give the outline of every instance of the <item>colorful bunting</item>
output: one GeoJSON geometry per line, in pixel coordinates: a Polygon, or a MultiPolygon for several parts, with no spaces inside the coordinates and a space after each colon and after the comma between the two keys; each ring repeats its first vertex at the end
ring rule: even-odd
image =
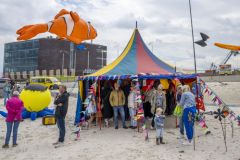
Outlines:
{"type": "MultiPolygon", "coordinates": [[[[211,97],[213,103],[220,107],[223,106],[224,110],[225,111],[221,111],[222,116],[223,116],[227,117],[228,115],[228,119],[231,121],[237,121],[239,126],[240,126],[240,114],[239,116],[235,116],[237,115],[228,107],[227,106],[220,97],[216,95],[214,91],[208,86],[207,85],[201,78],[200,81],[202,88],[203,86],[204,94],[206,94],[210,97],[211,97]]],[[[215,114],[220,114],[220,109],[217,113],[216,111],[215,114]]],[[[217,115],[219,116],[216,115],[217,117],[221,119],[221,116],[217,115]]]]}

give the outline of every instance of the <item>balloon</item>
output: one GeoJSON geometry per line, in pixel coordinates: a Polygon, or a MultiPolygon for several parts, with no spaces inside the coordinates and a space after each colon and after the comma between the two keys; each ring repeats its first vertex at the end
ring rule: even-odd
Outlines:
{"type": "Polygon", "coordinates": [[[79,15],[75,12],[70,11],[70,12],[64,9],[63,9],[55,16],[54,20],[50,21],[47,23],[28,25],[24,26],[15,32],[20,36],[16,39],[19,40],[27,40],[32,38],[41,33],[49,32],[54,34],[58,36],[60,40],[61,39],[67,39],[79,45],[82,41],[87,40],[92,40],[96,38],[97,34],[96,30],[95,29],[90,23],[85,21],[79,17],[79,15]]]}
{"type": "Polygon", "coordinates": [[[51,94],[49,90],[47,88],[40,85],[30,85],[23,89],[20,95],[20,99],[22,100],[27,111],[32,112],[38,112],[44,109],[49,106],[49,105],[51,101],[51,94]]]}

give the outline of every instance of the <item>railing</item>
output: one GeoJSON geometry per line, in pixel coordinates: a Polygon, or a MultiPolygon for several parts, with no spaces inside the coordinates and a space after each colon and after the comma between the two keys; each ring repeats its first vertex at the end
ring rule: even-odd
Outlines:
{"type": "Polygon", "coordinates": [[[59,81],[64,82],[71,82],[76,80],[75,71],[74,69],[64,69],[61,73],[61,70],[59,69],[57,70],[38,70],[32,71],[26,72],[28,71],[20,72],[12,72],[8,73],[0,74],[1,77],[6,78],[12,79],[19,82],[28,80],[31,78],[29,77],[39,76],[56,77],[59,81]]]}

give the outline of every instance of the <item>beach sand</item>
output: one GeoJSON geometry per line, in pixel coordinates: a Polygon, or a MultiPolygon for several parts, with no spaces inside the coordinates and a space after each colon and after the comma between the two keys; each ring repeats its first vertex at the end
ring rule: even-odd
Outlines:
{"type": "MultiPolygon", "coordinates": [[[[67,131],[66,136],[66,141],[64,145],[55,149],[52,143],[56,142],[58,135],[58,130],[56,126],[43,126],[41,117],[35,121],[27,120],[20,124],[18,140],[19,146],[14,148],[4,149],[0,148],[0,160],[41,160],[45,159],[50,160],[75,160],[79,159],[86,160],[92,160],[96,159],[101,160],[130,160],[134,159],[139,160],[154,160],[158,159],[165,160],[215,160],[236,160],[240,159],[240,141],[239,137],[240,133],[240,128],[237,124],[237,122],[234,123],[234,136],[232,137],[232,131],[230,125],[227,125],[227,140],[228,152],[225,152],[224,144],[221,126],[218,120],[214,119],[213,116],[206,116],[207,122],[209,129],[212,133],[209,135],[205,135],[200,127],[196,125],[196,150],[194,151],[193,146],[185,146],[179,145],[177,137],[179,133],[178,129],[165,129],[164,134],[164,140],[168,144],[156,146],[155,141],[155,131],[153,130],[149,131],[150,137],[150,141],[145,141],[143,133],[139,133],[131,129],[127,129],[127,130],[120,128],[116,131],[113,127],[100,129],[96,126],[91,127],[89,130],[82,130],[80,140],[76,141],[74,140],[76,135],[71,133],[74,129],[73,122],[75,114],[76,104],[77,99],[73,97],[70,97],[69,110],[66,120],[67,131]],[[184,153],[179,153],[179,151],[184,151],[184,153]]],[[[240,114],[240,108],[235,106],[240,106],[240,101],[239,97],[240,90],[239,83],[229,83],[228,85],[224,85],[217,83],[208,84],[223,98],[226,103],[235,105],[232,109],[238,114],[240,114]]],[[[4,118],[0,117],[0,143],[3,144],[6,131],[6,127],[4,118]]],[[[209,110],[216,110],[217,107],[210,105],[206,108],[209,110]]],[[[210,104],[209,99],[206,99],[207,104],[210,104]]]]}

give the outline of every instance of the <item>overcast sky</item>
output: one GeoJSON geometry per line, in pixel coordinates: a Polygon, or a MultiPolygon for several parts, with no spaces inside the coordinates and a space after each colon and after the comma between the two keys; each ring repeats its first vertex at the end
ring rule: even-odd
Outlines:
{"type": "MultiPolygon", "coordinates": [[[[136,19],[138,22],[138,27],[143,38],[147,45],[152,44],[149,48],[154,50],[153,51],[159,58],[179,67],[193,69],[193,57],[191,33],[189,13],[188,0],[1,0],[0,7],[0,68],[2,71],[4,47],[4,43],[9,42],[16,41],[16,30],[24,25],[30,24],[47,22],[53,19],[57,12],[63,8],[75,11],[84,19],[91,22],[97,30],[99,36],[92,42],[108,46],[108,63],[112,62],[121,52],[125,47],[134,29],[136,19]]],[[[207,33],[210,37],[207,47],[203,48],[196,46],[197,62],[198,69],[208,69],[212,61],[218,64],[223,60],[228,51],[214,47],[213,42],[219,42],[240,45],[240,12],[239,8],[240,4],[240,0],[192,0],[193,23],[194,27],[194,36],[197,41],[200,37],[199,32],[207,33]]],[[[232,58],[230,62],[235,67],[240,68],[240,56],[237,58],[232,58]]],[[[47,35],[40,35],[37,37],[42,37],[47,35]]]]}

